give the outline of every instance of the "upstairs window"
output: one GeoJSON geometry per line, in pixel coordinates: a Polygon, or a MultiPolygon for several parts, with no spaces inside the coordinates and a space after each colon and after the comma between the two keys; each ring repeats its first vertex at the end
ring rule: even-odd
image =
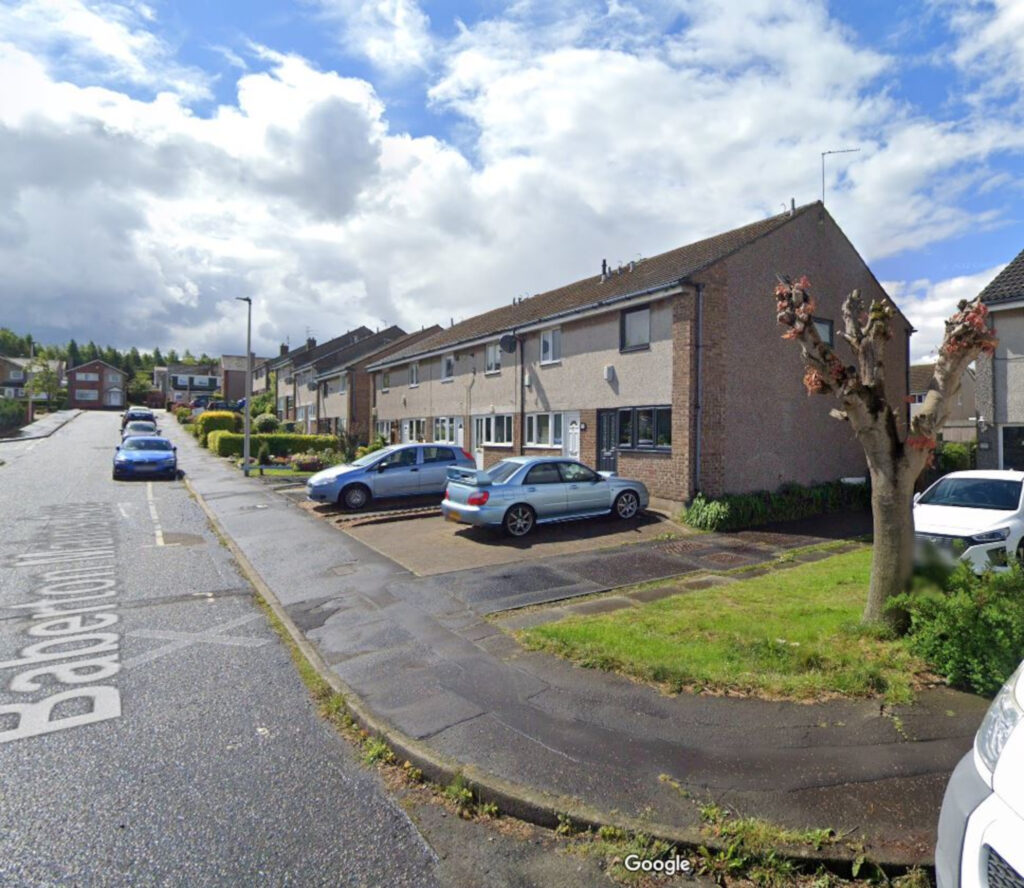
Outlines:
{"type": "Polygon", "coordinates": [[[561,361],[561,332],[559,327],[548,330],[541,331],[541,364],[555,363],[561,361]]]}
{"type": "Polygon", "coordinates": [[[501,366],[501,350],[498,342],[487,344],[485,350],[485,373],[496,373],[500,372],[501,366]]]}
{"type": "Polygon", "coordinates": [[[419,385],[419,363],[413,363],[409,365],[409,387],[415,387],[419,385]]]}
{"type": "Polygon", "coordinates": [[[390,387],[390,371],[384,371],[382,375],[382,391],[388,391],[390,387]]]}
{"type": "Polygon", "coordinates": [[[650,347],[650,309],[648,305],[640,308],[623,311],[621,316],[620,339],[620,350],[624,351],[645,349],[650,347]]]}
{"type": "Polygon", "coordinates": [[[455,360],[454,354],[447,354],[442,357],[441,362],[441,381],[449,381],[454,378],[455,360]]]}
{"type": "Polygon", "coordinates": [[[832,320],[819,318],[814,317],[813,322],[822,341],[831,347],[834,347],[834,325],[832,320]]]}

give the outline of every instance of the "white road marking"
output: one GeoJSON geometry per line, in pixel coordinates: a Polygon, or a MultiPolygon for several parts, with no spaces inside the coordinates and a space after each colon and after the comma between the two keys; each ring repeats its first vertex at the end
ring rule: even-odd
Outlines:
{"type": "Polygon", "coordinates": [[[152,480],[147,483],[147,498],[151,517],[154,525],[155,532],[156,546],[165,546],[162,529],[160,524],[155,501],[152,480]]]}
{"type": "Polygon", "coordinates": [[[149,630],[143,629],[131,631],[127,635],[134,637],[168,640],[169,644],[122,662],[123,668],[129,669],[149,662],[167,654],[173,653],[198,643],[211,643],[229,646],[256,648],[268,643],[271,639],[265,638],[223,636],[218,633],[238,627],[262,618],[262,614],[251,614],[198,633],[189,633],[166,630],[149,630]]]}
{"type": "Polygon", "coordinates": [[[118,504],[118,508],[123,518],[128,519],[130,518],[128,513],[124,504],[118,504]]]}

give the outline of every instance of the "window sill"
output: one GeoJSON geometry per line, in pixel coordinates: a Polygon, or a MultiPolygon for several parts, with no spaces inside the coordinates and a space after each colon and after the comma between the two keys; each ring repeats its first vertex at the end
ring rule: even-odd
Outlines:
{"type": "Polygon", "coordinates": [[[408,388],[413,389],[414,389],[419,387],[419,383],[410,383],[408,387],[408,388]]]}
{"type": "Polygon", "coordinates": [[[555,359],[543,361],[540,362],[540,366],[544,367],[553,366],[558,366],[562,363],[560,357],[559,359],[555,359]]]}
{"type": "Polygon", "coordinates": [[[542,444],[526,442],[524,446],[528,448],[558,451],[560,451],[564,448],[562,444],[542,444]]]}
{"type": "Polygon", "coordinates": [[[629,353],[646,351],[650,351],[650,343],[641,345],[625,347],[620,347],[620,353],[624,354],[629,353]]]}
{"type": "Polygon", "coordinates": [[[502,370],[493,370],[485,371],[484,374],[485,377],[500,376],[502,370]]]}
{"type": "Polygon", "coordinates": [[[498,443],[482,442],[480,447],[485,448],[490,448],[511,449],[515,446],[511,443],[498,443]]]}
{"type": "Polygon", "coordinates": [[[667,455],[671,455],[672,450],[671,447],[642,447],[626,447],[621,445],[616,448],[619,453],[634,455],[656,454],[667,455]]]}
{"type": "Polygon", "coordinates": [[[448,384],[454,382],[454,377],[447,377],[449,378],[444,378],[440,379],[440,383],[443,384],[448,384]]]}

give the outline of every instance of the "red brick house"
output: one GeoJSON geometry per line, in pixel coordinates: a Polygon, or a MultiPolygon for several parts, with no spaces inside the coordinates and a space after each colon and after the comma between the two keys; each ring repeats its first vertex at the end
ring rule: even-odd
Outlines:
{"type": "Polygon", "coordinates": [[[97,359],[73,368],[67,372],[68,386],[68,406],[72,408],[87,409],[122,409],[126,403],[125,391],[127,382],[125,373],[101,360],[97,359]]]}
{"type": "MultiPolygon", "coordinates": [[[[813,483],[867,474],[863,452],[847,425],[830,417],[828,399],[806,395],[799,347],[781,339],[773,295],[776,273],[809,277],[818,303],[816,317],[822,336],[835,339],[844,296],[857,287],[868,302],[889,297],[820,201],[629,265],[612,268],[603,263],[599,274],[465,320],[368,366],[375,376],[376,431],[395,441],[414,435],[459,445],[474,453],[481,467],[513,454],[563,454],[647,483],[653,496],[684,502],[700,490],[709,495],[777,488],[783,482],[813,483]]],[[[898,313],[886,354],[887,380],[895,403],[906,398],[910,323],[898,313]]]]}

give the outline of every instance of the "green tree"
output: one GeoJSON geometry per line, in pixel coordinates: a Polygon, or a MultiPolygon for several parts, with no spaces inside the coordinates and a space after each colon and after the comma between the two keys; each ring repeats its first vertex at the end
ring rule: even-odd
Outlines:
{"type": "Polygon", "coordinates": [[[137,370],[128,384],[128,398],[133,403],[144,403],[148,394],[152,389],[152,378],[150,372],[143,370],[137,370]]]}
{"type": "Polygon", "coordinates": [[[72,338],[69,342],[67,348],[67,365],[69,369],[77,366],[82,363],[82,356],[79,348],[75,340],[72,338]]]}
{"type": "Polygon", "coordinates": [[[63,404],[63,391],[60,381],[60,376],[47,359],[37,355],[28,366],[28,379],[25,386],[26,394],[31,398],[44,395],[48,408],[53,409],[59,409],[63,404]]]}
{"type": "Polygon", "coordinates": [[[168,351],[166,360],[168,364],[175,364],[180,363],[179,357],[175,349],[172,348],[168,351]]]}

